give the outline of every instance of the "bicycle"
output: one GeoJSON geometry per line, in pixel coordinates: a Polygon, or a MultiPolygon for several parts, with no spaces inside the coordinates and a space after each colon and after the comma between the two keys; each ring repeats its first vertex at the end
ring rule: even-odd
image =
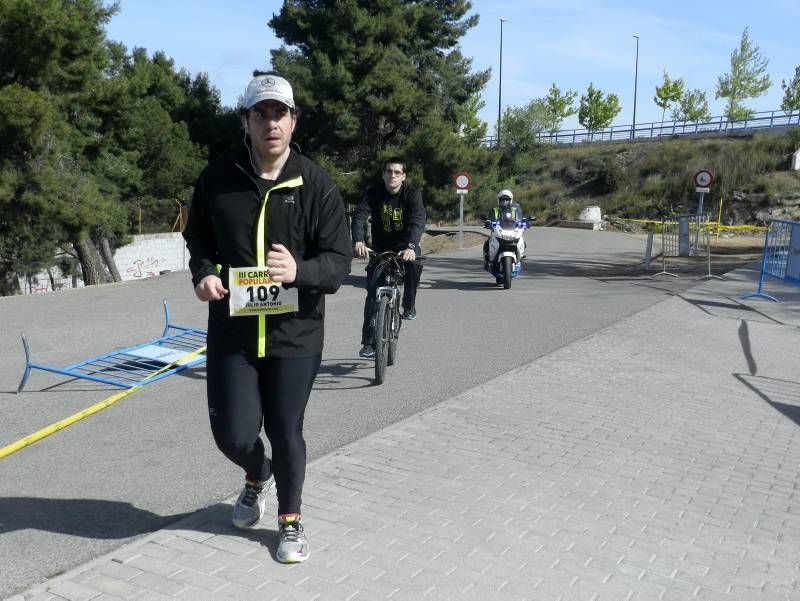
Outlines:
{"type": "Polygon", "coordinates": [[[402,323],[400,309],[405,269],[403,262],[395,252],[389,251],[378,253],[370,250],[370,260],[375,266],[375,279],[378,284],[375,295],[374,326],[373,346],[375,354],[375,383],[380,384],[384,383],[386,367],[396,363],[399,332],[402,323]]]}

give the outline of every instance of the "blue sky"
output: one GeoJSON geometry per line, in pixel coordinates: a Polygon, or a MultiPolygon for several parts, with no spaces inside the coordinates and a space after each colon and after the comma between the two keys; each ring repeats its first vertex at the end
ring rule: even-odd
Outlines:
{"type": "MultiPolygon", "coordinates": [[[[653,102],[655,87],[661,83],[664,70],[673,78],[684,78],[687,88],[705,90],[712,116],[723,113],[724,99],[714,100],[717,78],[730,70],[730,55],[738,46],[744,28],[749,27],[750,37],[768,60],[772,85],[767,95],[744,102],[755,111],[778,110],[783,96],[781,79],[790,80],[800,62],[800,0],[763,0],[755,4],[741,0],[670,1],[576,0],[473,0],[472,12],[480,15],[480,23],[461,40],[462,54],[473,59],[473,70],[492,69],[492,76],[483,93],[485,105],[480,114],[492,134],[497,117],[501,17],[509,20],[503,24],[502,105],[520,107],[545,94],[553,81],[559,88],[584,94],[590,83],[604,92],[618,94],[622,108],[613,125],[631,124],[633,115],[634,87],[637,83],[636,123],[661,120],[661,110],[653,102]],[[636,41],[633,36],[639,35],[638,77],[635,77],[636,41]]],[[[267,24],[283,3],[279,1],[209,0],[120,0],[120,11],[107,26],[107,37],[124,43],[130,49],[136,46],[146,48],[150,54],[160,49],[193,74],[205,71],[221,93],[224,104],[235,105],[254,68],[269,68],[270,50],[281,45],[267,24]]],[[[573,116],[563,127],[580,127],[573,116]]]]}

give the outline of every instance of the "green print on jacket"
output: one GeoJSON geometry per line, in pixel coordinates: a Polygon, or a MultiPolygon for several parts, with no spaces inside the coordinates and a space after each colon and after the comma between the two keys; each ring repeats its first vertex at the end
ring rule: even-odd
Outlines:
{"type": "Polygon", "coordinates": [[[382,205],[382,224],[384,232],[399,231],[403,231],[403,209],[400,207],[394,208],[387,204],[382,205]]]}

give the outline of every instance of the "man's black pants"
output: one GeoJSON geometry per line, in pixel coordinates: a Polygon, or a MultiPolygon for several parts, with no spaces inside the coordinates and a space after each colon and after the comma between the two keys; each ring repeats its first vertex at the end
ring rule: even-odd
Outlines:
{"type": "Polygon", "coordinates": [[[207,391],[211,428],[216,444],[225,456],[244,470],[247,480],[265,481],[274,473],[278,503],[278,513],[300,513],[302,492],[306,469],[306,445],[303,434],[304,413],[321,360],[321,356],[297,358],[276,358],[254,359],[239,350],[219,348],[224,345],[209,344],[207,358],[207,391]],[[264,445],[260,437],[262,425],[272,448],[272,458],[266,457],[264,445]]]}

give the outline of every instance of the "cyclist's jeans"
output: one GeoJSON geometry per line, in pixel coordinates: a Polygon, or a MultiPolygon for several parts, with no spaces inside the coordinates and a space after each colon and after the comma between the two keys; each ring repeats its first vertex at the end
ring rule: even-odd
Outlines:
{"type": "MultiPolygon", "coordinates": [[[[373,344],[374,312],[375,307],[374,302],[377,286],[375,270],[374,266],[371,261],[366,268],[366,280],[367,294],[364,306],[364,317],[362,327],[362,339],[361,344],[373,344]]],[[[404,261],[403,264],[406,268],[406,275],[404,279],[402,307],[406,309],[414,308],[417,288],[419,283],[422,271],[422,265],[419,261],[409,262],[404,261]],[[409,267],[413,268],[413,273],[409,274],[409,267]]]]}
{"type": "Polygon", "coordinates": [[[303,434],[304,414],[313,383],[320,365],[321,357],[253,359],[238,351],[226,352],[210,346],[207,355],[207,390],[211,428],[216,444],[226,457],[244,469],[246,479],[265,481],[274,473],[278,503],[278,513],[300,513],[301,499],[306,467],[306,446],[303,434]],[[266,458],[264,445],[259,435],[263,425],[272,449],[272,459],[266,458]]]}

